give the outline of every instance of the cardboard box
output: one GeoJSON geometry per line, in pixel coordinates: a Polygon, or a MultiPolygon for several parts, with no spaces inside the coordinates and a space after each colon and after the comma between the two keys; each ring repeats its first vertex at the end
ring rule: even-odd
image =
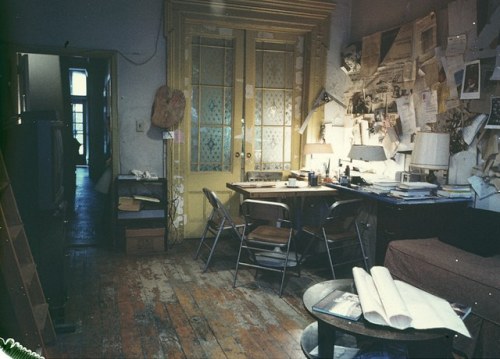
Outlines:
{"type": "Polygon", "coordinates": [[[156,253],[165,251],[165,238],[164,240],[165,228],[128,228],[125,230],[126,242],[126,254],[145,254],[156,253]]]}

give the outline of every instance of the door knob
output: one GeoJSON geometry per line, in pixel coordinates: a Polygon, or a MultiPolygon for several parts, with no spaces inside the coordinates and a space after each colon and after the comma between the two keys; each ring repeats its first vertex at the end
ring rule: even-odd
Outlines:
{"type": "Polygon", "coordinates": [[[240,153],[238,152],[236,152],[235,155],[236,158],[239,158],[240,157],[240,153]]]}
{"type": "Polygon", "coordinates": [[[252,157],[251,153],[247,153],[246,156],[247,158],[251,158],[252,157]]]}

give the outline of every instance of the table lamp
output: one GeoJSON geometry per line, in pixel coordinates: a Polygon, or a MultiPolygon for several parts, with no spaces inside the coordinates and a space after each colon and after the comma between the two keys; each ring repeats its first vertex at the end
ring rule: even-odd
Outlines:
{"type": "MultiPolygon", "coordinates": [[[[353,160],[358,160],[367,162],[378,161],[385,161],[387,158],[383,147],[375,145],[361,145],[353,144],[347,156],[353,160]]],[[[365,185],[368,183],[363,178],[359,177],[353,177],[349,179],[351,183],[361,185],[365,185]]]]}
{"type": "Polygon", "coordinates": [[[368,162],[373,161],[385,161],[387,158],[385,154],[384,148],[382,146],[370,145],[358,145],[354,144],[351,148],[349,152],[348,157],[354,160],[360,160],[368,162]]]}
{"type": "Polygon", "coordinates": [[[437,182],[434,173],[435,170],[447,170],[449,165],[449,151],[450,137],[449,133],[425,132],[418,132],[415,139],[413,151],[412,153],[410,167],[420,168],[429,170],[429,176],[427,177],[427,181],[433,183],[437,182]]]}

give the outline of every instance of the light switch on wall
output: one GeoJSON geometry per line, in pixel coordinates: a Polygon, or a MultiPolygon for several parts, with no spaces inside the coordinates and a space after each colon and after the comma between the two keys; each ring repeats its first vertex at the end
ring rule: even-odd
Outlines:
{"type": "Polygon", "coordinates": [[[136,132],[144,132],[144,121],[142,120],[136,120],[136,132]]]}

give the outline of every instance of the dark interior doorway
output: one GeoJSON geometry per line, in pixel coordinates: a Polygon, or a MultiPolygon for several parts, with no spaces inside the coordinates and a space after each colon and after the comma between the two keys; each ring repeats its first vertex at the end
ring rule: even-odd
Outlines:
{"type": "Polygon", "coordinates": [[[112,54],[89,56],[77,54],[66,55],[25,52],[16,53],[19,70],[18,75],[18,113],[46,110],[55,111],[63,125],[64,169],[64,194],[68,209],[71,213],[75,207],[76,181],[76,166],[88,166],[88,176],[95,184],[111,164],[111,144],[112,80],[112,54]]]}

